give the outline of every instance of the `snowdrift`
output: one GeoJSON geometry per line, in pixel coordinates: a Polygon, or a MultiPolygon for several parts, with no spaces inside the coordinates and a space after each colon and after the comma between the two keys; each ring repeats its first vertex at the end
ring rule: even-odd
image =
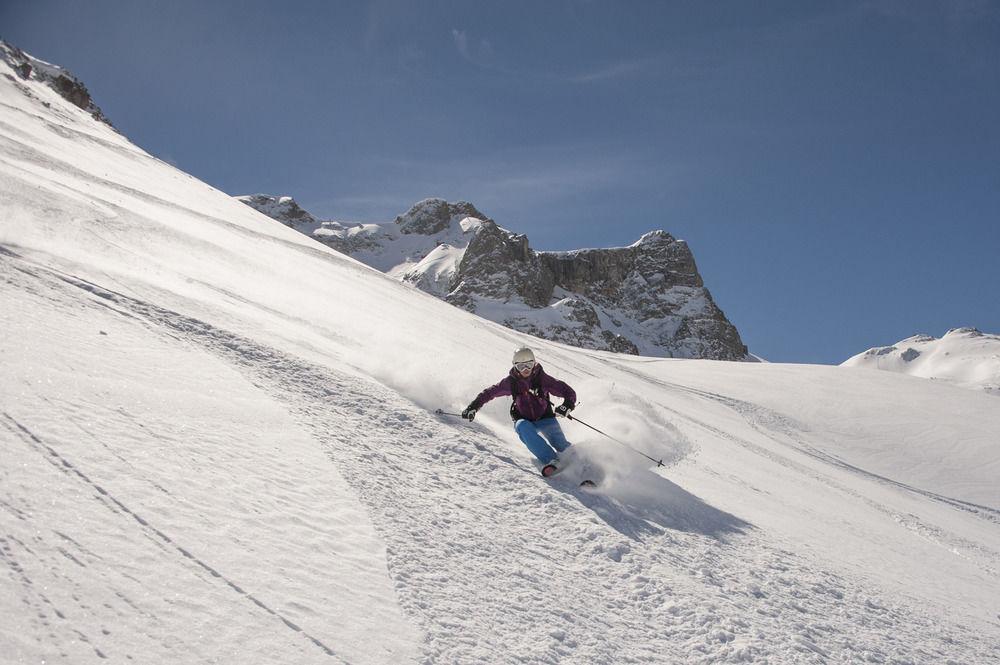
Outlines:
{"type": "Polygon", "coordinates": [[[583,351],[537,340],[474,317],[318,244],[144,152],[43,84],[0,63],[0,571],[0,653],[5,662],[61,661],[376,663],[865,662],[995,662],[1000,656],[1000,493],[1000,403],[994,397],[897,375],[842,368],[651,359],[583,351]],[[662,469],[571,422],[567,436],[607,470],[608,480],[596,494],[540,479],[506,419],[506,404],[493,402],[472,425],[432,413],[440,405],[455,411],[506,372],[513,348],[531,344],[548,372],[571,383],[581,398],[578,416],[666,462],[662,469]]]}

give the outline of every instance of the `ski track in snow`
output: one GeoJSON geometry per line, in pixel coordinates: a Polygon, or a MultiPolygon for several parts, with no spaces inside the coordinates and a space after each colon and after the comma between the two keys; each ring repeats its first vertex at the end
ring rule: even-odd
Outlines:
{"type": "Polygon", "coordinates": [[[946,496],[909,485],[866,470],[846,462],[833,455],[820,450],[802,440],[801,433],[807,429],[789,417],[762,406],[734,398],[661,381],[653,381],[662,387],[681,389],[693,394],[717,401],[740,414],[755,430],[770,435],[773,440],[834,466],[838,466],[855,474],[864,476],[877,482],[905,490],[971,513],[981,518],[1000,525],[1000,510],[946,496]],[[788,440],[784,442],[774,436],[776,434],[785,436],[788,440]]]}
{"type": "MultiPolygon", "coordinates": [[[[204,561],[176,543],[172,538],[152,524],[82,472],[73,464],[48,445],[31,431],[4,411],[5,426],[33,447],[54,466],[65,474],[73,476],[92,488],[109,510],[127,515],[158,540],[211,575],[267,613],[275,617],[292,630],[302,635],[329,656],[335,656],[334,652],[320,640],[304,631],[283,615],[240,587],[204,561]]],[[[87,567],[67,551],[60,548],[59,552],[81,567],[87,567]]],[[[0,540],[0,551],[5,558],[11,556],[11,550],[0,540]]],[[[105,659],[104,654],[95,647],[95,653],[105,659]]],[[[20,569],[13,560],[11,566],[15,571],[20,569]]],[[[47,604],[52,604],[41,594],[41,599],[47,604]]],[[[74,542],[70,537],[63,536],[67,541],[74,542]]],[[[88,641],[85,635],[80,634],[84,641],[88,641]]],[[[61,612],[54,610],[58,616],[61,612]]]]}
{"type": "MultiPolygon", "coordinates": [[[[751,427],[781,446],[870,480],[931,499],[995,524],[1000,524],[1000,510],[956,499],[918,488],[860,468],[822,451],[802,440],[801,434],[806,429],[791,418],[767,408],[738,399],[657,379],[624,367],[618,368],[668,390],[678,391],[717,402],[740,414],[751,427]]],[[[973,562],[985,572],[995,577],[1000,575],[1000,553],[933,525],[926,524],[913,514],[905,514],[878,502],[826,474],[809,467],[786,456],[765,448],[666,405],[661,402],[658,407],[713,434],[796,471],[865,503],[871,508],[887,515],[906,528],[973,562]]]]}
{"type": "MultiPolygon", "coordinates": [[[[996,661],[1000,653],[974,630],[903,604],[888,603],[872,588],[837,574],[768,540],[767,534],[661,479],[666,503],[662,508],[622,505],[611,498],[545,482],[527,466],[513,459],[486,429],[436,417],[357,372],[318,366],[184,315],[21,260],[7,250],[2,260],[16,265],[15,287],[33,289],[38,296],[107,308],[176,341],[197,345],[232,365],[291,412],[323,448],[366,507],[387,548],[389,571],[402,607],[425,635],[421,663],[521,662],[540,663],[779,663],[966,663],[996,661]]],[[[110,508],[138,523],[161,548],[171,549],[294,630],[302,630],[184,549],[134,511],[89,480],[87,474],[31,433],[29,425],[4,414],[4,422],[63,472],[93,486],[110,508]]],[[[755,444],[674,411],[719,436],[828,482],[833,481],[755,444]]],[[[13,550],[33,555],[29,544],[3,539],[0,548],[9,575],[31,588],[13,550]]],[[[317,648],[331,656],[338,648],[302,632],[317,648]]],[[[34,589],[35,603],[49,603],[42,590],[34,589]]],[[[704,392],[699,398],[732,401],[704,392]]],[[[0,506],[18,519],[16,507],[0,506]]]]}

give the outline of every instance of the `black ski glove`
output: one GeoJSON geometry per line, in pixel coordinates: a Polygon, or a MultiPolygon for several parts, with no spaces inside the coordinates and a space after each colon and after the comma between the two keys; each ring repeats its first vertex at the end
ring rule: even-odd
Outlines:
{"type": "Polygon", "coordinates": [[[574,402],[564,401],[560,406],[556,407],[555,412],[558,415],[564,417],[569,417],[569,413],[575,408],[574,402]]]}
{"type": "Polygon", "coordinates": [[[477,408],[473,408],[470,404],[470,406],[466,407],[461,414],[461,417],[470,421],[473,421],[477,412],[477,408]]]}

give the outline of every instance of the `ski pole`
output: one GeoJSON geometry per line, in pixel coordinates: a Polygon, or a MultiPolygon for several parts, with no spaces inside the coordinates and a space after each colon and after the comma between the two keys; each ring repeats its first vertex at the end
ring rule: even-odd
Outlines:
{"type": "Polygon", "coordinates": [[[621,445],[646,458],[653,462],[656,462],[658,467],[664,466],[662,459],[658,460],[640,451],[610,435],[592,426],[567,412],[566,417],[583,425],[621,445]]]}
{"type": "Polygon", "coordinates": [[[461,418],[462,416],[463,415],[459,414],[447,412],[439,408],[437,409],[436,409],[434,413],[438,415],[443,415],[457,417],[461,418]]]}

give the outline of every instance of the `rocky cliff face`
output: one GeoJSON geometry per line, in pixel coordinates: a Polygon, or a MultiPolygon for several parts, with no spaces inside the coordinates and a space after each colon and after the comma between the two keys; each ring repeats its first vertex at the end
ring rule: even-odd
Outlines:
{"type": "Polygon", "coordinates": [[[300,207],[292,197],[285,196],[279,197],[260,194],[237,197],[239,200],[289,227],[297,229],[310,225],[320,224],[312,215],[300,207]]]}
{"type": "Polygon", "coordinates": [[[552,273],[554,284],[578,296],[572,299],[575,319],[585,321],[595,332],[603,318],[599,313],[619,312],[618,316],[609,317],[601,335],[613,350],[631,351],[633,343],[638,349],[654,347],[669,349],[677,356],[736,360],[744,358],[747,352],[736,329],[715,304],[700,275],[688,245],[663,231],[655,231],[645,235],[629,247],[557,253],[539,253],[543,263],[552,273]]]}
{"type": "MultiPolygon", "coordinates": [[[[89,92],[84,84],[65,69],[30,56],[18,48],[0,40],[0,58],[7,62],[22,81],[37,80],[47,85],[69,102],[89,113],[95,119],[113,127],[110,121],[93,101],[89,92]]],[[[29,96],[33,95],[25,87],[22,91],[29,96]]]]}
{"type": "Polygon", "coordinates": [[[491,221],[471,204],[466,202],[450,203],[441,199],[428,199],[414,206],[406,213],[396,217],[395,224],[402,234],[420,234],[430,236],[446,231],[455,219],[469,218],[487,221],[491,221]]]}
{"type": "Polygon", "coordinates": [[[586,348],[652,356],[744,360],[749,354],[737,331],[714,302],[702,280],[688,245],[662,231],[649,232],[629,247],[541,253],[531,249],[526,236],[503,229],[469,203],[429,199],[418,203],[391,224],[349,224],[317,221],[288,198],[257,195],[240,200],[334,248],[465,309],[518,330],[541,337],[586,348]]]}

